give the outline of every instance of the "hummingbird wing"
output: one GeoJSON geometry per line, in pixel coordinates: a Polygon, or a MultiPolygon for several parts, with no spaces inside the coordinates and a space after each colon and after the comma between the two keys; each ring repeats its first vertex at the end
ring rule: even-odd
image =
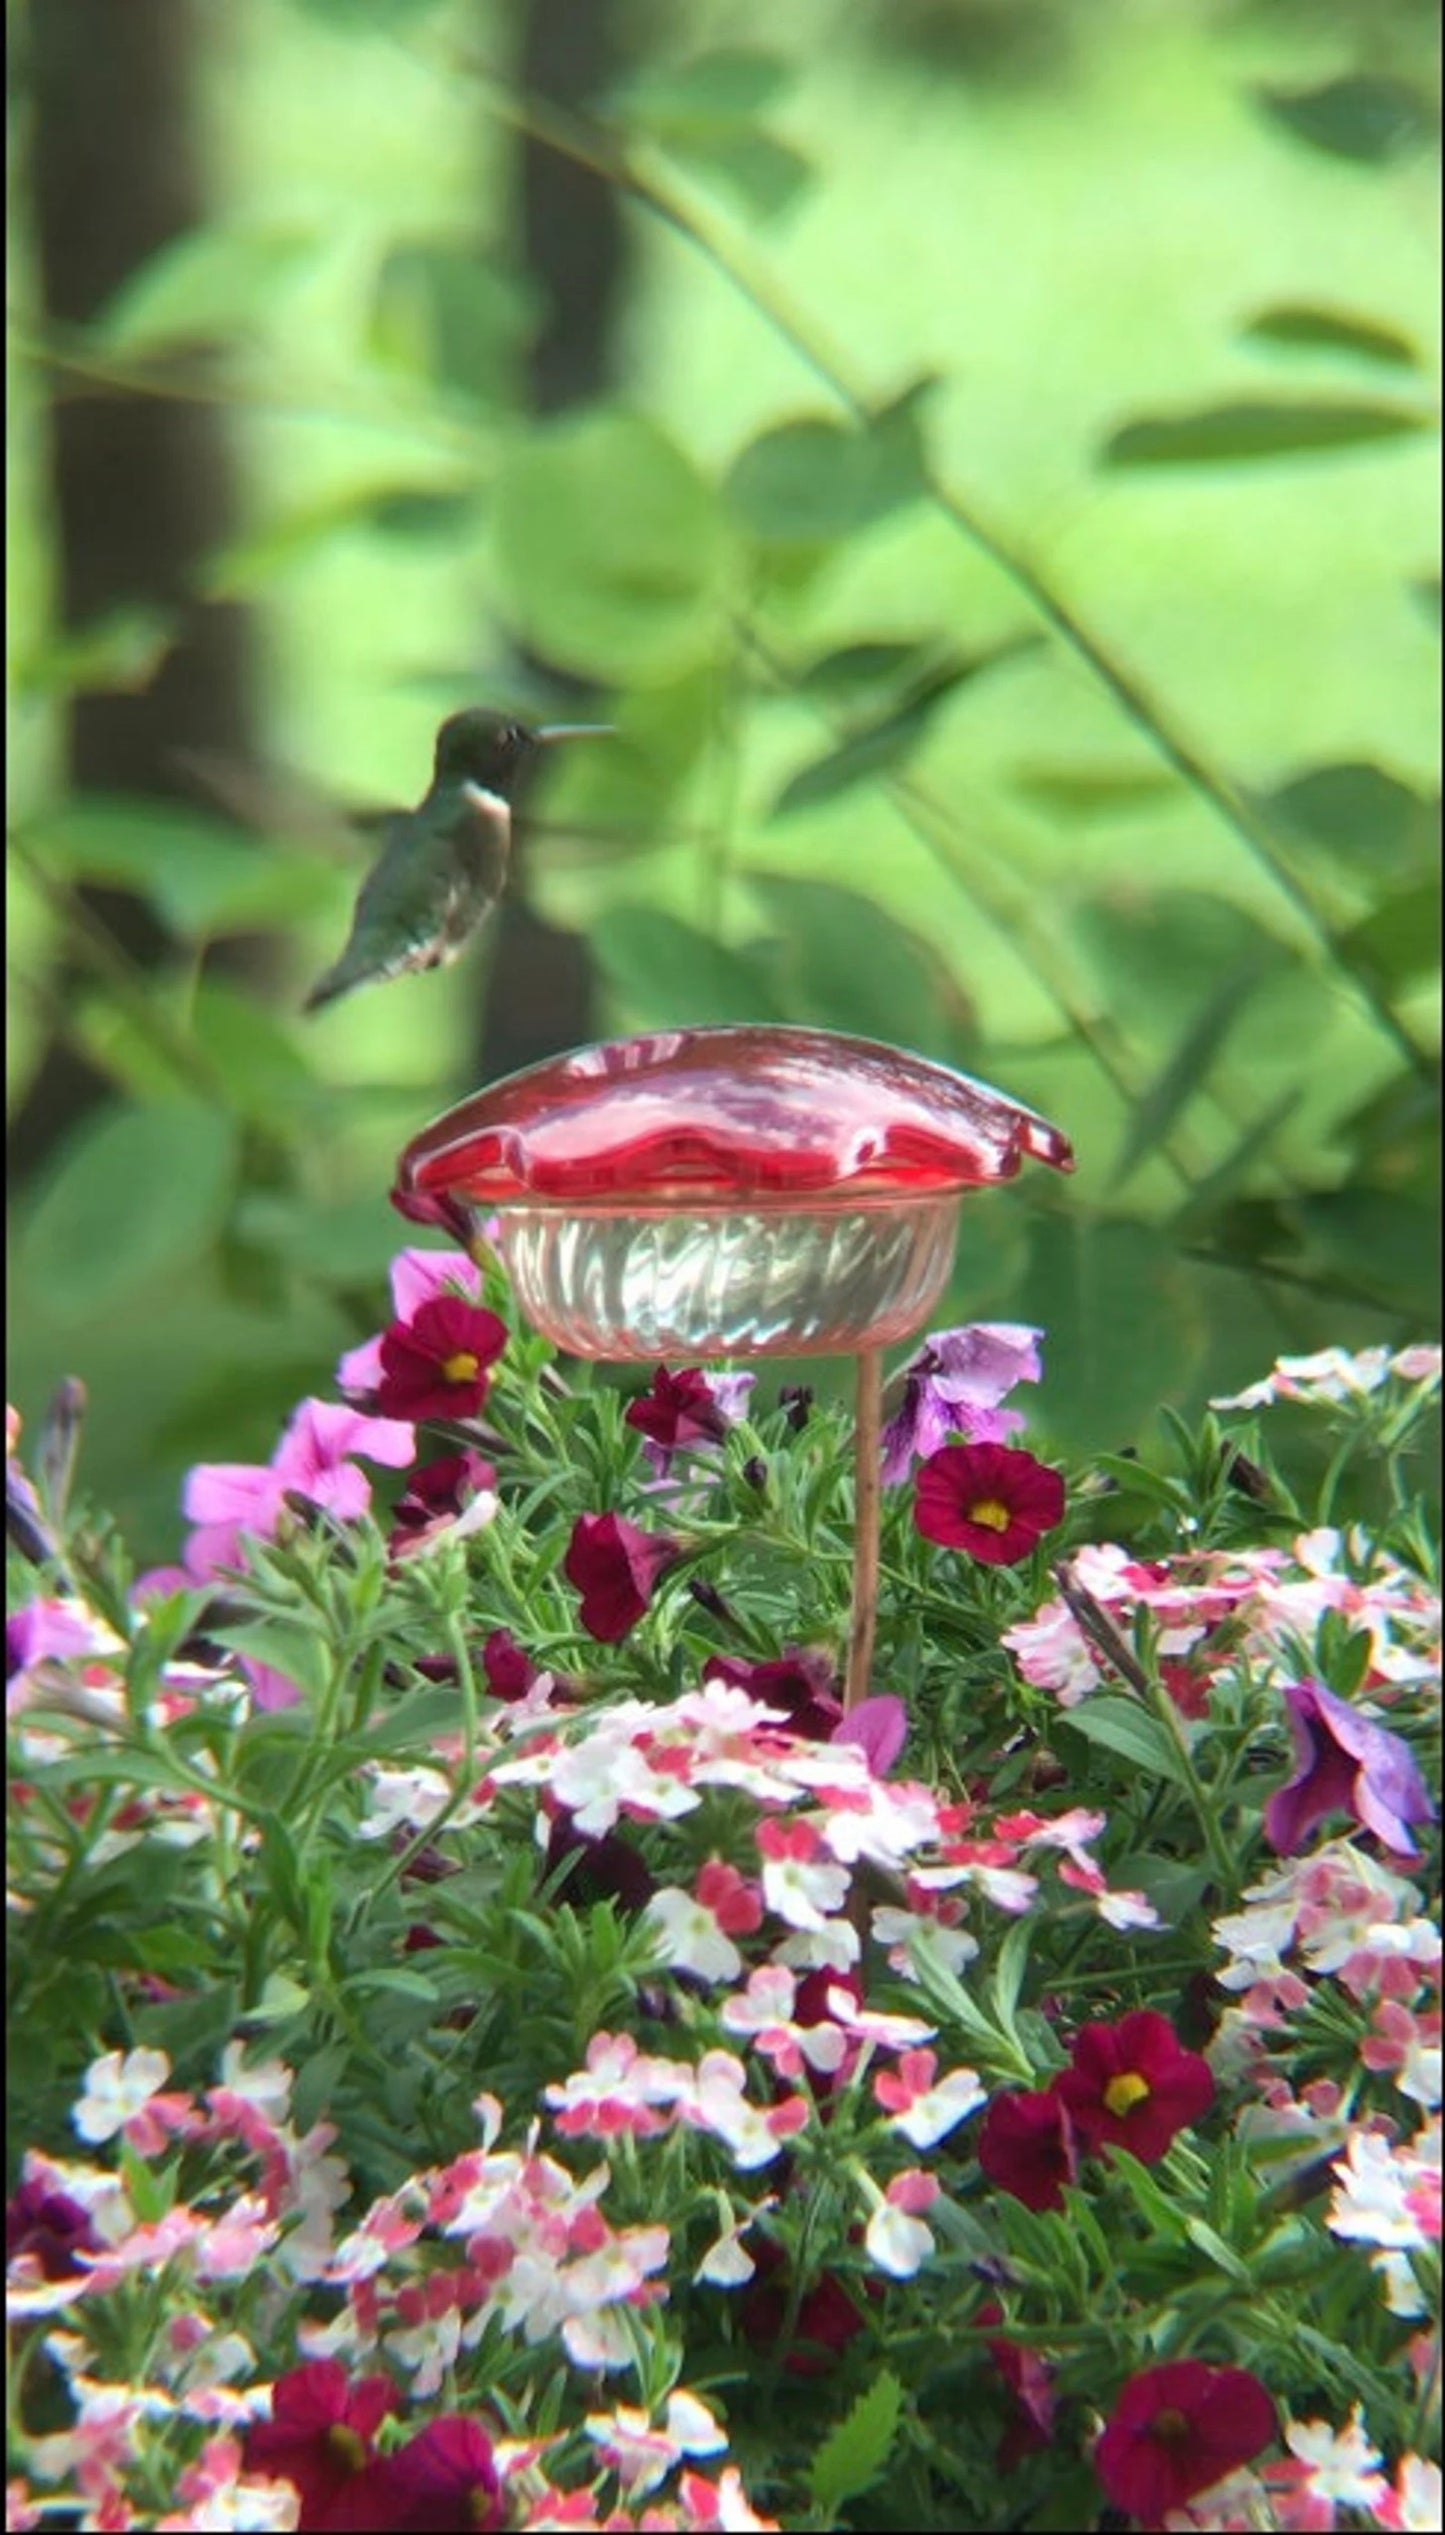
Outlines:
{"type": "Polygon", "coordinates": [[[465,784],[456,803],[430,802],[393,820],[389,842],[359,891],[350,935],[340,957],[308,994],[303,1009],[313,1012],[358,985],[434,967],[453,959],[496,902],[504,885],[510,822],[507,803],[465,784]]]}

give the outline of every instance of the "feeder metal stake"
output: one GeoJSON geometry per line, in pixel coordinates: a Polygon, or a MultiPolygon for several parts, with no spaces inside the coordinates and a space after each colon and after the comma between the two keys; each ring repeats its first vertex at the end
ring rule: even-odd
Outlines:
{"type": "Polygon", "coordinates": [[[846,1714],[869,1694],[879,1583],[879,1530],[881,1491],[881,1350],[866,1347],[858,1352],[856,1394],[854,1579],[843,1707],[846,1714]]]}

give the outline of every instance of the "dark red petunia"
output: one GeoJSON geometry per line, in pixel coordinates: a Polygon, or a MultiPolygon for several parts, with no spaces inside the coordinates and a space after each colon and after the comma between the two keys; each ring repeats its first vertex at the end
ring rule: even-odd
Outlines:
{"type": "Polygon", "coordinates": [[[1070,2065],[1052,2083],[1089,2148],[1112,2143],[1123,2147],[1147,2165],[1159,2161],[1177,2133],[1202,2117],[1215,2099],[1213,2074],[1202,2056],[1183,2047],[1168,2019],[1153,2009],[1139,2009],[1116,2022],[1086,2024],[1073,2039],[1070,2065]]]}
{"type": "Polygon", "coordinates": [[[1068,2110],[1053,2088],[1041,2091],[1019,2091],[998,2094],[990,2102],[978,2137],[977,2152],[981,2168],[990,2181],[1037,2212],[1061,2208],[1063,2186],[1077,2179],[1077,2157],[1074,2133],[1068,2110]]]}
{"type": "Polygon", "coordinates": [[[1248,2462],[1276,2437],[1278,2426],[1274,2403],[1262,2383],[1247,2370],[1183,2360],[1144,2371],[1128,2381],[1094,2450],[1094,2467],[1110,2504],[1150,2528],[1163,2525],[1167,2515],[1248,2462]]]}
{"type": "Polygon", "coordinates": [[[99,2252],[101,2243],[85,2206],[41,2179],[23,2178],[6,2206],[6,2241],[7,2261],[26,2253],[36,2260],[46,2280],[67,2278],[81,2268],[75,2257],[79,2251],[99,2252]]]}
{"type": "Polygon", "coordinates": [[[675,1374],[659,1365],[648,1391],[630,1403],[624,1412],[624,1422],[644,1435],[665,1454],[690,1443],[722,1440],[727,1425],[706,1373],[693,1367],[675,1374]]]}
{"type": "Polygon", "coordinates": [[[976,1559],[989,1564],[1015,1564],[1029,1554],[1040,1538],[1064,1519],[1065,1492],[1062,1474],[1023,1451],[997,1444],[946,1445],[922,1462],[915,1485],[914,1518],[920,1534],[944,1546],[961,1549],[976,1559]]]}
{"type": "MultiPolygon", "coordinates": [[[[1001,2335],[987,2342],[988,2353],[1014,2400],[1014,2416],[1002,2434],[995,2458],[999,2472],[1010,2472],[1023,2456],[1051,2444],[1057,2401],[1053,2385],[1054,2371],[1039,2351],[1001,2335]]],[[[1003,2321],[1003,2310],[995,2300],[979,2308],[977,2320],[981,2325],[1003,2321]]]]}
{"type": "Polygon", "coordinates": [[[792,1646],[779,1658],[753,1662],[737,1657],[708,1656],[706,1672],[744,1690],[756,1702],[784,1712],[790,1732],[809,1739],[829,1740],[844,1718],[835,1672],[825,1656],[792,1646]]]}
{"type": "Polygon", "coordinates": [[[661,1572],[680,1554],[680,1544],[669,1536],[648,1534],[616,1514],[578,1516],[563,1564],[563,1573],[581,1594],[581,1625],[600,1642],[616,1642],[625,1637],[646,1609],[661,1572]]]}
{"type": "Polygon", "coordinates": [[[244,2437],[244,2471],[291,2481],[300,2495],[299,2535],[332,2535],[337,2528],[387,2520],[353,2516],[357,2482],[365,2481],[368,2497],[373,2493],[374,2437],[382,2418],[401,2409],[392,2381],[377,2375],[352,2384],[340,2360],[313,2361],[275,2380],[270,2419],[249,2424],[244,2437]]]}
{"type": "Polygon", "coordinates": [[[655,1878],[640,1852],[616,1831],[592,1839],[577,1831],[574,1814],[560,1807],[553,1820],[542,1870],[548,1879],[565,1867],[565,1878],[556,1888],[555,1897],[585,1909],[607,1899],[616,1899],[627,1909],[642,1909],[656,1889],[655,1878]]]}
{"type": "Polygon", "coordinates": [[[478,2421],[459,2413],[434,2418],[381,2465],[374,2486],[376,2513],[369,2522],[396,2535],[472,2535],[500,2527],[503,2516],[500,2476],[489,2437],[478,2421]]]}
{"type": "MultiPolygon", "coordinates": [[[[830,2372],[850,2341],[864,2328],[865,2317],[839,2275],[825,2270],[800,2300],[784,2365],[785,2373],[806,2379],[830,2372]]],[[[772,2356],[781,2341],[789,2310],[786,2256],[774,2241],[763,2237],[756,2246],[757,2278],[741,2300],[737,2315],[743,2337],[758,2351],[772,2356]]],[[[881,2283],[860,2283],[867,2294],[876,2294],[881,2283]]]]}
{"type": "Polygon", "coordinates": [[[429,1418],[472,1416],[480,1409],[488,1387],[488,1368],[503,1353],[508,1331],[498,1316],[455,1295],[444,1294],[422,1304],[410,1321],[392,1323],[379,1342],[381,1375],[376,1394],[378,1410],[386,1416],[416,1422],[429,1418]]]}
{"type": "Polygon", "coordinates": [[[467,1450],[437,1458],[412,1469],[405,1489],[393,1508],[393,1531],[390,1545],[395,1548],[439,1523],[459,1515],[480,1491],[495,1492],[496,1469],[475,1451],[467,1450]]]}
{"type": "Polygon", "coordinates": [[[499,1626],[489,1634],[482,1648],[482,1662],[488,1688],[493,1696],[506,1702],[523,1698],[539,1677],[539,1672],[511,1631],[499,1626]]]}

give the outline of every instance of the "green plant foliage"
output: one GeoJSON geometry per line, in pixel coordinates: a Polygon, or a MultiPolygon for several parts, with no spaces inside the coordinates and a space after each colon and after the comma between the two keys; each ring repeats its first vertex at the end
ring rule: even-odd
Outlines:
{"type": "Polygon", "coordinates": [[[838,2511],[848,2500],[869,2489],[883,2473],[896,2437],[903,2404],[903,2388],[897,2377],[885,2370],[875,2379],[820,2446],[809,2470],[809,2494],[825,2522],[836,2523],[838,2511]]]}
{"type": "Polygon", "coordinates": [[[170,1102],[143,1108],[109,1108],[81,1126],[66,1145],[27,1217],[16,1256],[20,1278],[44,1292],[48,1309],[56,1317],[79,1322],[130,1296],[154,1277],[194,1258],[208,1243],[235,1179],[236,1141],[212,1110],[193,1103],[170,1102]]]}
{"type": "Polygon", "coordinates": [[[1240,329],[1243,336],[1268,347],[1329,354],[1338,353],[1389,367],[1419,370],[1425,366],[1418,343],[1400,330],[1379,321],[1330,308],[1298,303],[1283,303],[1262,309],[1240,329]]]}
{"type": "Polygon", "coordinates": [[[1421,147],[1438,127],[1426,99],[1409,82],[1380,75],[1363,73],[1340,76],[1317,86],[1293,90],[1264,88],[1256,92],[1259,104],[1276,123],[1295,138],[1324,153],[1366,165],[1384,165],[1421,147]]]}
{"type": "Polygon", "coordinates": [[[306,276],[323,249],[315,230],[292,226],[255,226],[201,228],[169,242],[127,280],[94,326],[94,337],[108,352],[143,358],[260,333],[272,323],[278,299],[306,276]]]}
{"type": "Polygon", "coordinates": [[[1428,429],[1435,417],[1418,409],[1397,405],[1342,400],[1282,401],[1240,401],[1178,414],[1143,418],[1121,425],[1104,446],[1101,461],[1110,467],[1268,462],[1368,445],[1428,429]]]}

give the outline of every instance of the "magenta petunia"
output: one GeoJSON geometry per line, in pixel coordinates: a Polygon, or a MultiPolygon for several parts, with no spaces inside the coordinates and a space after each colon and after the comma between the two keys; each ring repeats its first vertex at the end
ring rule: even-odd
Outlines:
{"type": "Polygon", "coordinates": [[[501,2480],[490,2439],[478,2420],[463,2414],[445,2414],[429,2421],[417,2434],[385,2460],[376,2477],[374,2527],[390,2529],[390,2535],[473,2535],[474,2530],[496,2530],[503,2521],[501,2480]]]}
{"type": "Polygon", "coordinates": [[[540,1676],[539,1671],[511,1631],[499,1626],[489,1633],[482,1650],[482,1662],[488,1688],[494,1697],[508,1702],[523,1698],[540,1676]]]}
{"type": "Polygon", "coordinates": [[[45,2278],[52,2281],[71,2276],[82,2269],[75,2256],[81,2252],[99,2252],[101,2241],[85,2208],[59,2188],[36,2174],[24,2175],[6,2206],[6,2243],[7,2261],[27,2254],[37,2261],[45,2278]]]}
{"type": "Polygon", "coordinates": [[[1063,2187],[1077,2179],[1077,2151],[1074,2130],[1067,2107],[1053,2088],[1037,2091],[1020,2090],[996,2095],[990,2102],[977,2141],[979,2163],[988,2180],[1035,2211],[1059,2209],[1063,2204],[1063,2187]]]}
{"type": "Polygon", "coordinates": [[[490,1368],[505,1348],[508,1333],[500,1317],[455,1295],[445,1294],[422,1304],[409,1321],[392,1323],[380,1343],[380,1377],[376,1390],[377,1405],[385,1414],[413,1420],[474,1416],[486,1397],[490,1368]]]}
{"type": "Polygon", "coordinates": [[[182,1509],[193,1527],[182,1554],[189,1579],[205,1582],[221,1570],[244,1566],[243,1535],[273,1538],[285,1514],[287,1495],[297,1494],[342,1521],[365,1514],[371,1502],[370,1482],[354,1462],[356,1454],[392,1467],[405,1467],[414,1457],[415,1437],[411,1423],[368,1415],[352,1407],[307,1398],[294,1413],[268,1465],[198,1463],[186,1477],[182,1509]]]}
{"type": "Polygon", "coordinates": [[[743,1413],[756,1377],[750,1374],[712,1375],[699,1368],[687,1368],[675,1374],[659,1365],[648,1391],[628,1405],[623,1420],[645,1437],[645,1452],[659,1475],[666,1475],[675,1451],[706,1442],[718,1442],[743,1413]]]}
{"type": "Polygon", "coordinates": [[[1247,2463],[1279,2434],[1274,2402],[1259,2379],[1244,2369],[1183,2360],[1143,2371],[1125,2385],[1094,2451],[1094,2467],[1109,2503],[1150,2529],[1164,2525],[1167,2515],[1247,2463]]]}
{"type": "Polygon", "coordinates": [[[829,1740],[843,1721],[844,1713],[835,1672],[827,1657],[811,1649],[787,1647],[780,1657],[755,1661],[730,1656],[708,1655],[706,1673],[742,1690],[754,1701],[783,1713],[790,1731],[810,1739],[829,1740]]]}
{"type": "Polygon", "coordinates": [[[1418,1853],[1407,1826],[1431,1819],[1436,1809],[1410,1749],[1401,1737],[1366,1717],[1315,1680],[1288,1685],[1284,1693],[1296,1765],[1294,1776],[1270,1798],[1265,1814],[1265,1834],[1279,1854],[1297,1851],[1316,1824],[1335,1811],[1348,1813],[1393,1853],[1411,1858],[1418,1853]]]}
{"type": "Polygon", "coordinates": [[[828,1739],[835,1744],[851,1744],[863,1750],[875,1777],[885,1778],[899,1759],[908,1738],[908,1716],[905,1701],[893,1694],[876,1694],[859,1701],[833,1729],[828,1739]]]}
{"type": "Polygon", "coordinates": [[[563,1564],[564,1576],[581,1593],[581,1625],[599,1642],[617,1642],[627,1635],[646,1609],[661,1573],[680,1553],[680,1544],[669,1536],[649,1534],[615,1514],[583,1515],[576,1520],[563,1564]]]}
{"type": "Polygon", "coordinates": [[[1123,2147],[1145,2164],[1158,2162],[1177,2133],[1200,2119],[1213,2103],[1215,2086],[1207,2061],[1181,2044],[1167,2018],[1153,2009],[1138,2009],[1114,2023],[1097,2022],[1086,2025],[1074,2036],[1070,2066],[1053,2080],[1053,2090],[1065,2105],[1082,2140],[1091,2148],[1113,2143],[1123,2147]]]}
{"type": "Polygon", "coordinates": [[[409,1475],[405,1489],[393,1508],[393,1528],[387,1544],[394,1557],[421,1548],[440,1533],[453,1531],[460,1522],[463,1530],[476,1527],[479,1517],[489,1510],[478,1500],[494,1498],[497,1474],[493,1465],[469,1448],[417,1466],[409,1475]],[[470,1524],[461,1520],[470,1511],[470,1524]]]}
{"type": "Polygon", "coordinates": [[[396,2523],[384,2517],[354,2513],[358,2484],[365,2483],[367,2507],[375,2509],[374,2437],[383,2418],[401,2407],[391,2380],[377,2375],[352,2382],[340,2360],[328,2359],[311,2362],[278,2378],[272,2390],[270,2419],[250,2423],[244,2438],[244,2472],[290,2481],[300,2494],[299,2535],[337,2535],[337,2530],[371,2524],[396,2523]]]}
{"type": "MultiPolygon", "coordinates": [[[[395,1322],[410,1323],[424,1304],[446,1295],[459,1295],[469,1303],[480,1304],[482,1297],[481,1271],[472,1259],[462,1251],[409,1248],[397,1254],[391,1262],[390,1282],[395,1322]]],[[[335,1372],[338,1387],[354,1399],[372,1398],[382,1377],[381,1357],[382,1337],[380,1333],[342,1356],[335,1372]]]]}
{"type": "Polygon", "coordinates": [[[1028,1555],[1045,1533],[1063,1520],[1066,1494],[1061,1473],[1024,1452],[995,1443],[944,1446],[924,1463],[917,1477],[914,1510],[915,1526],[926,1538],[990,1564],[1014,1564],[1028,1555]]]}

